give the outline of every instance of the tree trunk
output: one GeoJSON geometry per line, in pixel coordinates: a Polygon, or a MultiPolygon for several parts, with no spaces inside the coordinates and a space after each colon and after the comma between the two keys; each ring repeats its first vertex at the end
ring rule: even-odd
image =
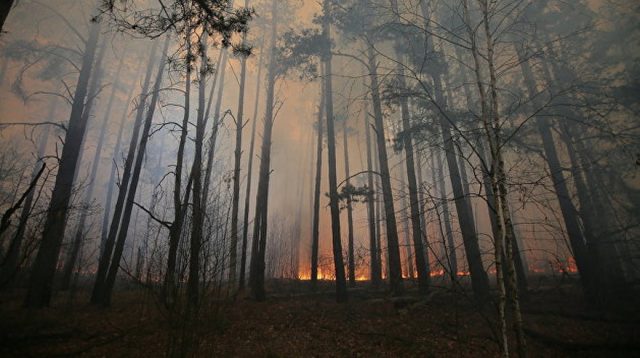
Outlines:
{"type": "MultiPolygon", "coordinates": [[[[441,115],[439,117],[441,134],[445,151],[445,156],[449,170],[450,178],[454,196],[454,201],[463,238],[463,242],[469,267],[474,294],[482,301],[489,297],[489,283],[487,274],[483,266],[473,215],[464,192],[460,173],[457,161],[455,147],[451,131],[451,125],[448,119],[441,115]]],[[[446,103],[443,95],[441,78],[438,74],[434,75],[435,91],[437,101],[446,107],[446,103]]]]}
{"type": "Polygon", "coordinates": [[[322,83],[320,97],[321,97],[319,110],[318,112],[317,131],[318,133],[316,146],[316,157],[315,180],[313,199],[312,235],[311,250],[311,268],[310,277],[312,290],[315,291],[317,287],[318,269],[319,241],[320,199],[322,172],[324,125],[323,125],[325,106],[325,98],[324,83],[322,83]]]}
{"type": "MultiPolygon", "coordinates": [[[[562,166],[556,149],[549,122],[542,118],[537,118],[536,121],[537,130],[542,140],[543,149],[559,205],[571,247],[576,262],[586,299],[592,301],[597,298],[598,286],[596,278],[596,270],[583,237],[577,217],[577,212],[570,198],[570,196],[562,170],[562,166]]],[[[535,79],[531,70],[527,62],[523,60],[521,54],[519,54],[521,64],[521,68],[530,97],[533,97],[537,93],[536,88],[535,79]]]]}
{"type": "MultiPolygon", "coordinates": [[[[520,249],[511,217],[509,217],[507,229],[507,235],[511,235],[514,239],[512,245],[513,252],[512,253],[516,270],[518,285],[518,290],[525,296],[528,289],[527,276],[528,269],[525,264],[524,254],[520,249]]],[[[497,228],[498,224],[495,209],[493,205],[494,199],[494,195],[489,172],[482,165],[482,172],[483,186],[486,192],[487,207],[494,238],[497,237],[497,228]]],[[[462,82],[465,84],[462,87],[466,100],[468,110],[471,110],[472,102],[472,96],[469,87],[465,71],[461,71],[462,82]]],[[[481,162],[488,163],[486,156],[486,152],[483,138],[477,138],[476,143],[476,148],[481,162]]],[[[456,49],[456,57],[459,61],[463,58],[459,49],[456,49]]]]}
{"type": "MultiPolygon", "coordinates": [[[[187,286],[188,313],[197,311],[198,303],[199,299],[198,295],[199,287],[200,255],[203,236],[203,229],[205,212],[203,203],[207,200],[202,195],[202,162],[205,131],[206,124],[204,116],[205,108],[205,98],[207,67],[206,42],[207,37],[205,34],[202,39],[201,67],[198,85],[198,106],[196,122],[195,151],[191,173],[193,183],[192,187],[193,195],[190,250],[189,271],[187,286]]],[[[229,280],[232,283],[236,280],[229,280]]]]}
{"type": "Polygon", "coordinates": [[[119,226],[116,242],[113,255],[108,271],[100,301],[104,306],[109,306],[111,302],[112,291],[114,286],[127,236],[128,230],[137,190],[147,143],[149,138],[149,134],[158,99],[165,67],[167,60],[166,56],[170,41],[167,35],[161,57],[149,107],[147,111],[143,129],[140,138],[136,160],[128,190],[126,197],[126,201],[122,217],[122,221],[119,226]]]}
{"type": "MultiPolygon", "coordinates": [[[[181,127],[181,132],[178,147],[174,179],[173,199],[174,207],[174,219],[169,232],[169,248],[167,260],[167,269],[163,284],[163,294],[166,305],[170,306],[174,303],[177,294],[176,289],[176,274],[178,250],[182,234],[185,214],[186,215],[188,200],[182,198],[182,184],[184,165],[184,155],[188,132],[189,120],[192,73],[191,64],[188,64],[186,72],[184,103],[184,112],[181,127]]],[[[186,38],[188,39],[187,50],[187,58],[192,57],[192,50],[189,37],[191,36],[193,30],[189,29],[186,38]]],[[[189,176],[191,182],[193,179],[193,172],[189,176]]],[[[187,188],[185,196],[191,195],[187,188]]]]}
{"type": "MultiPolygon", "coordinates": [[[[88,207],[91,203],[97,177],[97,173],[100,162],[103,147],[109,121],[117,89],[119,85],[120,74],[124,60],[124,56],[122,56],[119,62],[115,76],[116,80],[112,87],[107,106],[100,130],[88,180],[89,184],[86,190],[84,201],[84,207],[79,219],[71,250],[64,267],[61,283],[61,290],[68,290],[70,286],[73,272],[85,233],[85,227],[88,214],[88,207]]],[[[90,91],[92,97],[96,96],[101,81],[104,74],[104,70],[101,66],[102,57],[106,46],[104,43],[99,53],[96,65],[96,76],[92,83],[90,91]]],[[[84,112],[86,116],[90,116],[95,99],[89,101],[84,112]]],[[[126,49],[123,53],[127,53],[126,49]]]]}
{"type": "MultiPolygon", "coordinates": [[[[348,274],[349,284],[351,287],[355,287],[355,268],[354,245],[353,222],[353,212],[351,194],[347,198],[347,212],[348,234],[348,274]]],[[[349,177],[350,175],[348,153],[348,142],[347,137],[349,128],[347,124],[347,118],[344,119],[343,126],[343,140],[344,162],[345,168],[346,186],[349,187],[350,183],[349,177]]]]}
{"type": "Polygon", "coordinates": [[[104,296],[105,283],[121,219],[126,197],[129,181],[138,143],[140,128],[143,122],[144,110],[153,68],[155,64],[156,56],[157,43],[154,43],[150,56],[146,73],[142,88],[141,97],[138,106],[127,156],[118,193],[116,204],[111,221],[107,238],[104,242],[103,252],[100,259],[94,286],[92,293],[91,300],[93,304],[101,303],[104,296]]]}
{"type": "MultiPolygon", "coordinates": [[[[420,291],[424,293],[428,291],[430,283],[430,272],[426,259],[422,237],[423,233],[421,225],[420,206],[417,187],[413,143],[411,132],[411,127],[408,100],[407,96],[403,94],[400,97],[403,137],[403,147],[405,154],[405,161],[409,194],[409,206],[410,210],[413,242],[415,253],[415,260],[419,286],[420,291]]],[[[397,67],[398,77],[398,85],[400,91],[406,91],[406,82],[402,60],[403,54],[400,50],[401,46],[406,47],[401,41],[396,41],[396,56],[398,63],[397,67]]],[[[392,9],[397,13],[398,9],[397,0],[391,0],[392,9]]],[[[409,275],[413,277],[413,271],[409,275]]]]}
{"type": "MultiPolygon", "coordinates": [[[[329,179],[329,192],[331,219],[333,252],[334,266],[336,282],[336,298],[337,302],[347,302],[347,294],[340,229],[340,218],[339,199],[337,187],[337,174],[335,132],[334,125],[335,120],[333,112],[332,74],[332,57],[330,48],[326,48],[324,52],[323,60],[325,75],[324,79],[325,105],[327,128],[328,165],[329,179]]],[[[323,5],[323,11],[324,18],[322,24],[323,37],[331,43],[330,12],[331,5],[329,0],[324,0],[323,5]]]]}
{"type": "MultiPolygon", "coordinates": [[[[242,132],[244,125],[244,105],[247,59],[246,57],[241,57],[241,69],[239,91],[238,107],[236,119],[236,144],[234,154],[233,194],[232,205],[231,230],[230,265],[229,282],[234,285],[236,281],[236,266],[238,246],[238,218],[240,195],[240,172],[242,149],[242,132]]],[[[243,43],[246,39],[246,32],[243,35],[243,43]]],[[[245,1],[245,8],[248,2],[249,1],[245,1]]]]}
{"type": "MultiPolygon", "coordinates": [[[[117,163],[122,141],[122,138],[129,112],[129,105],[133,98],[133,94],[135,89],[135,85],[132,85],[128,94],[120,121],[116,142],[112,155],[112,162],[109,180],[106,185],[107,187],[107,192],[104,209],[101,233],[101,238],[99,250],[99,260],[104,253],[105,244],[108,238],[109,228],[109,224],[111,216],[111,211],[113,192],[115,185],[117,170],[117,163]]],[[[138,68],[135,72],[137,75],[140,68],[138,65],[138,68]]]]}
{"type": "MultiPolygon", "coordinates": [[[[2,262],[0,262],[0,288],[10,283],[20,268],[20,255],[27,228],[28,221],[32,211],[34,203],[35,190],[31,190],[27,196],[24,202],[17,228],[6,254],[2,262]]],[[[39,139],[39,143],[37,155],[38,161],[44,157],[49,137],[49,125],[41,135],[39,139]]],[[[47,120],[54,121],[55,111],[56,113],[57,102],[54,100],[48,113],[47,120]]],[[[32,182],[37,176],[41,167],[36,161],[31,176],[32,182]]]]}
{"type": "Polygon", "coordinates": [[[389,274],[390,287],[393,295],[401,295],[403,291],[403,287],[397,225],[395,215],[395,211],[391,183],[386,144],[384,121],[382,110],[377,71],[377,62],[373,47],[370,45],[367,50],[368,60],[370,71],[371,92],[375,123],[376,139],[383,197],[388,253],[388,259],[387,263],[389,274]]]}
{"type": "Polygon", "coordinates": [[[252,253],[250,267],[250,281],[251,293],[256,300],[261,301],[266,298],[266,294],[264,286],[265,270],[266,238],[268,223],[268,199],[270,175],[270,171],[272,136],[274,120],[275,93],[277,48],[276,46],[278,19],[277,0],[272,0],[272,23],[270,56],[267,80],[266,107],[264,122],[263,137],[259,175],[252,245],[252,253]]]}
{"type": "Polygon", "coordinates": [[[378,240],[377,236],[379,233],[376,229],[376,225],[375,202],[376,198],[374,188],[374,183],[372,155],[372,149],[370,127],[368,119],[369,114],[367,102],[365,102],[364,118],[364,129],[366,137],[367,165],[368,174],[367,177],[367,183],[369,191],[367,198],[367,214],[369,234],[370,264],[370,277],[372,286],[376,288],[380,285],[381,277],[381,272],[380,263],[378,257],[378,240]]]}
{"type": "Polygon", "coordinates": [[[44,227],[42,241],[33,268],[25,305],[34,308],[49,306],[52,292],[53,280],[64,234],[73,184],[74,175],[76,170],[78,157],[86,130],[87,123],[83,116],[85,100],[87,96],[87,89],[93,66],[100,29],[99,24],[93,22],[90,26],[90,32],[86,45],[82,64],[74,96],[73,103],[59,166],[44,227]]]}
{"type": "Polygon", "coordinates": [[[262,70],[264,57],[261,53],[258,65],[257,83],[256,88],[254,110],[252,118],[252,127],[250,147],[248,158],[249,158],[247,169],[247,183],[245,195],[244,213],[243,222],[243,232],[242,245],[241,260],[239,284],[239,289],[244,289],[245,285],[245,280],[246,268],[249,221],[250,201],[252,178],[254,150],[256,130],[258,120],[257,117],[259,101],[261,78],[262,80],[262,70]]]}
{"type": "Polygon", "coordinates": [[[458,266],[457,253],[452,226],[452,221],[449,206],[444,178],[444,163],[439,152],[436,154],[437,158],[433,158],[434,154],[432,152],[432,163],[434,168],[433,177],[434,184],[437,190],[437,195],[441,198],[442,204],[442,212],[444,220],[440,220],[440,214],[438,214],[438,221],[444,221],[439,224],[444,224],[443,243],[443,253],[448,265],[449,266],[444,269],[449,271],[449,275],[452,281],[456,281],[458,272],[458,266]]]}

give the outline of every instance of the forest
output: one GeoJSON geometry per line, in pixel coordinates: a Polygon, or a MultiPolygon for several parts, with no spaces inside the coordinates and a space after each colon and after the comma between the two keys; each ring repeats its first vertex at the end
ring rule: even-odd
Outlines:
{"type": "Polygon", "coordinates": [[[4,0],[0,8],[0,357],[160,357],[632,357],[640,354],[640,2],[627,0],[4,0]]]}

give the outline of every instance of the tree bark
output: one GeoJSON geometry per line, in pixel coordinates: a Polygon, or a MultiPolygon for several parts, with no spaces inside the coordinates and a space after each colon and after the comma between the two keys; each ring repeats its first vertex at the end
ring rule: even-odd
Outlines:
{"type": "Polygon", "coordinates": [[[243,222],[243,232],[240,273],[239,284],[239,289],[244,289],[245,285],[246,264],[247,258],[247,251],[249,224],[250,198],[251,193],[253,165],[254,150],[256,130],[258,120],[257,117],[259,101],[261,78],[262,80],[262,70],[264,57],[261,53],[258,65],[257,82],[255,96],[254,110],[252,118],[252,127],[250,147],[248,157],[249,159],[247,169],[247,183],[245,195],[244,213],[243,222]]]}
{"type": "MultiPolygon", "coordinates": [[[[113,164],[112,162],[109,179],[106,185],[107,187],[107,192],[104,209],[101,232],[101,238],[99,250],[99,259],[101,258],[104,252],[105,245],[108,238],[109,228],[109,224],[111,216],[111,210],[113,194],[113,189],[114,191],[117,171],[117,158],[120,153],[122,138],[129,112],[129,105],[133,98],[133,94],[135,89],[135,85],[132,85],[126,98],[127,98],[122,115],[120,119],[118,132],[116,141],[112,156],[113,164]]],[[[140,66],[137,67],[139,68],[135,71],[136,79],[139,72],[140,66]]]]}
{"type": "MultiPolygon", "coordinates": [[[[188,64],[186,68],[185,90],[184,101],[184,110],[178,147],[174,179],[173,199],[174,209],[174,219],[169,232],[169,250],[167,260],[167,269],[164,280],[163,287],[165,303],[169,306],[173,305],[177,296],[176,287],[176,274],[178,250],[182,233],[185,215],[186,215],[188,199],[183,200],[182,189],[182,184],[184,165],[184,155],[188,132],[190,108],[191,82],[192,71],[191,64],[188,64]]],[[[189,38],[193,31],[189,28],[187,36],[187,58],[190,58],[193,54],[189,38]]],[[[191,195],[188,188],[185,192],[185,196],[191,195]]],[[[193,172],[189,175],[190,183],[193,179],[193,172]]]]}
{"type": "MultiPolygon", "coordinates": [[[[354,288],[356,284],[355,279],[355,268],[354,245],[353,222],[353,212],[351,194],[347,198],[347,212],[348,234],[348,273],[349,285],[354,288]]],[[[345,118],[343,122],[343,140],[344,162],[345,168],[346,186],[349,187],[350,183],[349,177],[350,177],[348,150],[348,142],[347,137],[349,128],[347,124],[347,118],[345,118]]]]}
{"type": "MultiPolygon", "coordinates": [[[[236,280],[236,266],[238,246],[238,220],[240,193],[240,177],[242,149],[242,133],[244,125],[244,103],[246,78],[247,58],[242,56],[241,61],[241,68],[238,103],[238,107],[236,119],[236,144],[234,154],[233,191],[232,207],[231,228],[230,269],[229,278],[230,284],[235,284],[236,280]]],[[[243,35],[243,42],[246,42],[246,31],[243,35]]],[[[248,4],[248,1],[245,1],[245,8],[248,4]]]]}
{"type": "Polygon", "coordinates": [[[453,231],[451,223],[452,223],[444,177],[444,163],[441,157],[440,153],[436,153],[437,158],[435,160],[432,156],[432,161],[434,169],[433,176],[433,180],[437,190],[437,195],[440,196],[442,203],[442,215],[445,220],[440,220],[440,214],[438,214],[438,220],[444,225],[443,242],[443,253],[449,266],[444,269],[449,271],[449,275],[452,281],[456,281],[458,273],[458,266],[457,253],[453,231]]]}
{"type": "Polygon", "coordinates": [[[161,57],[149,107],[147,111],[143,129],[140,138],[136,160],[130,182],[125,205],[122,217],[122,222],[120,223],[113,255],[104,285],[104,290],[100,302],[105,306],[109,306],[111,301],[112,292],[119,269],[121,259],[127,235],[138,184],[149,136],[150,130],[159,96],[160,88],[167,60],[166,56],[170,41],[167,35],[161,57]]]}
{"type": "MultiPolygon", "coordinates": [[[[569,240],[580,276],[581,281],[584,292],[587,299],[592,301],[598,297],[598,284],[596,278],[595,264],[591,258],[579,225],[576,209],[571,201],[570,196],[562,170],[561,163],[556,149],[549,122],[542,118],[537,118],[536,121],[537,130],[540,136],[545,156],[550,172],[552,181],[563,219],[569,240]]],[[[529,94],[532,98],[537,92],[535,79],[531,70],[527,62],[523,60],[521,54],[519,54],[521,64],[521,68],[529,94]]]]}
{"type": "Polygon", "coordinates": [[[317,289],[318,269],[319,242],[320,198],[322,174],[322,170],[324,131],[324,127],[323,123],[324,119],[325,103],[325,96],[324,83],[322,83],[320,97],[321,97],[317,123],[317,137],[315,178],[315,182],[313,198],[312,236],[311,249],[311,269],[310,276],[312,292],[317,289]]]}
{"type": "MultiPolygon", "coordinates": [[[[77,258],[80,251],[85,233],[85,227],[88,214],[88,208],[93,198],[98,169],[111,112],[115,98],[116,91],[119,84],[120,74],[123,65],[124,55],[119,62],[115,76],[116,81],[112,87],[107,106],[100,130],[93,160],[91,166],[89,177],[89,184],[86,190],[84,201],[84,207],[79,219],[71,250],[67,258],[63,271],[61,282],[61,290],[68,290],[70,286],[72,277],[73,270],[76,265],[77,258]]],[[[104,76],[104,70],[101,65],[102,59],[106,45],[104,43],[99,53],[96,65],[96,74],[95,78],[92,82],[90,92],[92,97],[96,96],[101,81],[104,76]]],[[[90,116],[95,98],[89,101],[84,112],[86,116],[90,116]]]]}
{"type": "MultiPolygon", "coordinates": [[[[426,260],[425,252],[422,237],[423,233],[421,225],[420,204],[418,198],[418,191],[416,177],[414,154],[413,141],[412,137],[408,99],[406,95],[402,94],[400,98],[403,138],[403,147],[405,154],[405,162],[409,194],[409,205],[411,218],[412,236],[415,254],[415,261],[418,278],[419,290],[424,293],[428,291],[430,283],[430,270],[426,260]]],[[[400,91],[406,91],[406,82],[402,60],[403,54],[400,49],[406,47],[400,41],[396,41],[396,56],[398,63],[397,67],[399,88],[400,91]]],[[[394,12],[398,13],[398,7],[397,0],[390,0],[394,12]]],[[[409,275],[413,277],[413,272],[409,275]]]]}
{"type": "Polygon", "coordinates": [[[99,37],[100,25],[93,22],[90,26],[90,32],[85,48],[83,60],[74,95],[73,103],[59,166],[44,227],[42,240],[33,267],[27,295],[25,302],[25,306],[36,308],[48,306],[51,298],[53,282],[65,229],[65,225],[68,213],[75,171],[78,164],[78,157],[85,134],[87,123],[83,116],[88,84],[91,74],[96,52],[96,48],[99,37]]]}
{"type": "MultiPolygon", "coordinates": [[[[205,108],[205,95],[207,70],[206,33],[202,38],[202,48],[199,79],[198,86],[198,107],[196,121],[195,150],[191,174],[193,182],[192,188],[193,198],[190,249],[189,268],[189,272],[187,284],[187,291],[188,311],[192,313],[197,310],[199,299],[198,293],[199,289],[200,255],[203,238],[203,229],[205,212],[203,203],[207,200],[202,195],[202,167],[203,151],[205,131],[206,124],[204,116],[205,108]]],[[[233,283],[234,279],[229,281],[233,283]]]]}
{"type": "Polygon", "coordinates": [[[264,286],[265,272],[265,261],[268,220],[268,201],[270,174],[271,155],[272,135],[274,122],[275,90],[275,85],[277,77],[276,68],[278,19],[277,0],[272,0],[272,17],[271,46],[267,81],[266,106],[263,133],[263,139],[261,151],[261,157],[257,195],[252,245],[252,253],[250,267],[250,281],[251,293],[254,298],[259,301],[266,299],[266,294],[264,286]]]}
{"type": "MultiPolygon", "coordinates": [[[[324,49],[323,58],[324,71],[325,75],[324,82],[326,119],[327,125],[328,168],[329,176],[329,193],[331,218],[333,253],[334,266],[336,283],[336,298],[337,302],[346,302],[348,297],[347,294],[340,229],[340,218],[339,199],[337,187],[337,179],[336,150],[333,106],[332,71],[332,56],[330,48],[324,49]]],[[[324,0],[323,5],[323,12],[322,33],[324,38],[331,44],[330,10],[331,6],[330,0],[324,0]]]]}
{"type": "Polygon", "coordinates": [[[366,139],[367,168],[368,172],[367,177],[367,183],[369,191],[367,198],[367,214],[369,234],[370,264],[370,277],[372,286],[376,288],[380,285],[381,277],[381,272],[380,263],[378,257],[378,240],[377,236],[379,233],[376,229],[376,223],[375,202],[376,198],[374,188],[374,183],[372,155],[372,149],[370,127],[369,121],[367,119],[369,115],[367,102],[365,102],[364,118],[364,128],[366,139]]]}
{"type": "Polygon", "coordinates": [[[397,225],[395,216],[395,212],[387,152],[386,143],[384,121],[382,110],[377,71],[377,62],[373,47],[369,45],[367,51],[368,60],[370,72],[371,96],[374,113],[377,150],[383,196],[387,242],[388,258],[387,264],[389,273],[390,288],[393,294],[397,296],[401,295],[403,291],[403,287],[397,225]]]}

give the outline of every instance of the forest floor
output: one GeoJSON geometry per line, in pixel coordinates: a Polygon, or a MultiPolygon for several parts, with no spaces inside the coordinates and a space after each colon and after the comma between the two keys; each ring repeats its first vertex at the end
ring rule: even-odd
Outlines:
{"type": "MultiPolygon", "coordinates": [[[[335,304],[330,282],[323,282],[319,293],[310,295],[304,282],[272,282],[269,290],[273,293],[265,303],[237,297],[235,302],[221,301],[203,310],[194,328],[196,356],[211,357],[343,357],[398,357],[409,356],[432,357],[491,357],[497,355],[497,345],[491,329],[495,324],[495,314],[492,309],[479,310],[464,292],[437,288],[424,298],[409,290],[406,297],[392,299],[380,291],[370,291],[364,282],[351,291],[348,304],[335,304]]],[[[140,289],[128,289],[117,294],[112,307],[107,309],[92,307],[86,300],[87,292],[79,291],[73,303],[68,294],[58,294],[52,307],[44,310],[24,310],[20,305],[24,292],[0,295],[0,357],[45,357],[68,356],[107,357],[163,357],[169,345],[170,320],[153,295],[140,289]]],[[[574,284],[564,283],[532,290],[523,306],[529,356],[534,357],[621,357],[640,356],[640,325],[637,302],[631,303],[624,310],[617,306],[617,313],[603,313],[588,308],[574,284]]]]}

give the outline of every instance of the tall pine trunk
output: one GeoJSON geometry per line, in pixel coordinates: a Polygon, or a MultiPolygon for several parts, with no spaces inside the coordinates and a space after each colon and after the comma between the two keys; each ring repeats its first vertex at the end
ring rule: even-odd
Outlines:
{"type": "MultiPolygon", "coordinates": [[[[104,252],[104,248],[108,237],[111,214],[111,209],[117,171],[117,163],[120,152],[124,130],[126,126],[126,121],[128,117],[129,109],[129,105],[133,98],[134,91],[136,86],[132,85],[126,98],[124,109],[119,122],[117,138],[112,155],[112,163],[108,182],[106,183],[107,191],[104,208],[101,230],[101,234],[99,250],[99,259],[101,258],[104,252]]],[[[141,66],[138,66],[138,68],[135,72],[137,77],[138,72],[141,66]]]]}
{"type": "MultiPolygon", "coordinates": [[[[174,303],[177,294],[176,289],[176,280],[177,258],[180,241],[183,230],[184,219],[186,214],[188,201],[186,197],[190,195],[189,191],[190,187],[186,189],[185,200],[183,200],[182,182],[183,178],[185,148],[187,141],[188,129],[189,123],[192,67],[190,63],[186,66],[183,117],[181,124],[180,137],[177,151],[173,193],[174,215],[174,219],[169,232],[169,248],[167,260],[167,266],[163,286],[163,294],[165,302],[170,306],[174,303]]],[[[192,58],[191,38],[192,30],[189,28],[186,35],[187,47],[186,59],[192,58]]],[[[193,180],[192,172],[189,176],[189,183],[193,180]]]]}
{"type": "Polygon", "coordinates": [[[109,228],[109,232],[103,246],[102,254],[100,258],[94,286],[92,291],[91,302],[95,304],[101,303],[104,296],[104,292],[106,279],[113,252],[125,202],[128,186],[131,176],[131,171],[137,148],[139,137],[140,128],[143,122],[144,110],[153,68],[155,64],[156,56],[157,43],[154,43],[150,56],[146,73],[142,88],[141,96],[139,101],[127,155],[114,211],[109,228]]]}
{"type": "Polygon", "coordinates": [[[318,269],[319,241],[320,215],[320,201],[322,174],[322,168],[324,137],[324,117],[325,105],[324,103],[325,99],[324,82],[321,86],[321,90],[320,97],[321,97],[317,123],[316,161],[315,174],[315,184],[313,194],[312,235],[311,248],[311,270],[310,274],[311,288],[315,291],[317,287],[318,269]]]}
{"type": "Polygon", "coordinates": [[[261,150],[259,174],[252,245],[252,253],[250,265],[250,282],[251,294],[256,300],[261,301],[266,298],[266,294],[264,286],[265,272],[265,262],[268,220],[268,201],[271,161],[272,132],[274,123],[275,87],[277,76],[276,70],[277,62],[277,43],[278,19],[277,0],[272,0],[271,46],[267,79],[266,107],[263,132],[263,140],[261,150]]]}
{"type": "MultiPolygon", "coordinates": [[[[324,78],[325,105],[327,128],[328,168],[329,176],[329,192],[332,236],[333,256],[336,284],[336,298],[337,302],[343,302],[347,301],[347,293],[340,229],[340,220],[339,197],[337,187],[336,141],[334,124],[335,120],[333,111],[332,66],[332,56],[330,48],[325,48],[323,54],[324,78]]],[[[330,11],[331,5],[330,0],[324,0],[323,5],[323,12],[322,33],[328,44],[331,43],[330,11]]]]}
{"type": "MultiPolygon", "coordinates": [[[[239,90],[238,108],[236,118],[236,139],[234,155],[233,190],[231,221],[231,237],[230,260],[230,265],[229,280],[231,284],[235,284],[236,280],[236,266],[238,247],[238,225],[239,221],[240,183],[241,179],[240,175],[242,150],[242,133],[244,125],[244,104],[247,62],[247,57],[241,57],[241,68],[239,90]]],[[[246,32],[243,35],[243,42],[246,42],[246,32]]],[[[245,7],[248,7],[248,0],[245,0],[245,7]]]]}
{"type": "MultiPolygon", "coordinates": [[[[597,297],[598,287],[594,265],[580,228],[575,207],[571,201],[559,156],[555,145],[549,121],[543,118],[535,118],[538,133],[542,141],[542,145],[548,167],[550,171],[552,181],[571,247],[580,276],[586,299],[593,302],[597,297]]],[[[521,64],[521,68],[530,98],[537,94],[535,79],[528,63],[522,60],[522,55],[519,54],[521,64]]]]}
{"type": "Polygon", "coordinates": [[[42,240],[33,267],[27,295],[25,305],[29,307],[43,307],[49,305],[52,293],[53,283],[66,224],[76,168],[78,164],[78,157],[86,130],[87,122],[83,115],[87,93],[87,89],[93,66],[96,53],[96,48],[99,37],[100,27],[99,23],[91,23],[89,36],[85,45],[83,60],[74,95],[72,107],[57,174],[44,227],[42,240]]]}
{"type": "Polygon", "coordinates": [[[254,109],[252,119],[252,126],[250,146],[248,157],[247,174],[247,184],[245,194],[245,198],[243,222],[243,231],[240,272],[239,279],[239,288],[244,290],[245,284],[246,266],[249,225],[250,203],[251,188],[252,184],[253,164],[253,160],[254,154],[256,129],[258,120],[257,117],[262,74],[262,68],[264,56],[261,53],[258,65],[257,81],[256,86],[254,109]]]}
{"type": "MultiPolygon", "coordinates": [[[[348,274],[349,284],[351,287],[355,287],[355,268],[354,245],[353,220],[353,211],[351,194],[347,198],[347,212],[348,234],[348,274]]],[[[344,162],[345,168],[346,186],[350,187],[350,181],[349,176],[350,176],[348,152],[348,134],[349,128],[347,124],[347,117],[343,122],[343,140],[344,162]]]]}
{"type": "Polygon", "coordinates": [[[379,233],[376,227],[375,199],[376,200],[374,185],[374,179],[372,155],[373,148],[371,139],[370,126],[368,118],[369,115],[367,102],[365,102],[364,118],[364,128],[366,140],[367,170],[367,184],[369,191],[367,197],[367,214],[369,234],[370,264],[370,277],[372,286],[377,288],[380,284],[381,278],[381,273],[380,262],[378,256],[378,244],[379,240],[377,236],[379,233]]]}
{"type": "Polygon", "coordinates": [[[117,240],[115,244],[113,255],[104,284],[104,288],[100,302],[106,306],[110,305],[112,293],[119,267],[126,240],[133,207],[144,158],[150,130],[159,96],[164,71],[167,61],[166,57],[170,41],[167,35],[161,57],[155,82],[152,91],[152,95],[140,138],[136,159],[127,194],[121,222],[118,228],[117,240]]]}
{"type": "MultiPolygon", "coordinates": [[[[68,290],[70,286],[72,275],[82,243],[85,232],[86,221],[88,216],[88,208],[93,198],[93,194],[97,178],[97,173],[99,166],[108,125],[116,93],[119,83],[119,78],[124,60],[124,55],[119,62],[115,76],[116,80],[112,87],[107,106],[98,137],[96,148],[89,175],[89,184],[86,190],[84,201],[84,207],[79,219],[71,250],[64,267],[61,283],[61,290],[68,290]]],[[[104,69],[100,67],[101,58],[104,52],[105,44],[100,51],[96,65],[96,71],[99,71],[95,84],[94,88],[91,92],[95,93],[91,96],[96,96],[99,83],[104,75],[104,69]]],[[[91,111],[91,106],[88,105],[86,111],[91,111]]],[[[126,49],[123,53],[127,53],[126,49]]],[[[90,113],[85,114],[90,116],[90,113]]]]}
{"type": "Polygon", "coordinates": [[[383,198],[388,257],[387,264],[390,286],[391,290],[394,295],[400,295],[403,291],[403,287],[397,225],[393,197],[386,144],[385,130],[377,71],[377,62],[373,46],[369,45],[367,51],[368,62],[370,71],[371,98],[374,112],[374,118],[379,169],[383,198]]]}
{"type": "Polygon", "coordinates": [[[192,188],[192,198],[193,196],[190,247],[189,270],[187,285],[187,298],[188,304],[187,309],[191,312],[197,310],[199,298],[198,293],[199,289],[200,255],[203,238],[203,231],[205,212],[205,207],[204,203],[206,199],[202,194],[203,185],[202,180],[202,167],[204,140],[206,123],[204,116],[205,108],[205,98],[207,67],[206,35],[203,35],[201,47],[202,47],[198,88],[198,105],[196,121],[195,150],[191,174],[193,183],[192,188]]]}
{"type": "MultiPolygon", "coordinates": [[[[416,177],[413,142],[411,131],[410,114],[407,94],[403,93],[407,90],[404,68],[402,63],[403,55],[401,48],[407,47],[400,41],[396,41],[396,56],[398,63],[397,68],[398,84],[400,93],[400,101],[403,136],[403,147],[405,154],[405,162],[409,194],[409,202],[412,238],[415,252],[415,261],[418,278],[419,287],[422,292],[426,292],[430,284],[430,274],[426,259],[422,237],[423,233],[421,225],[420,204],[418,198],[418,191],[416,177]]],[[[398,13],[398,7],[397,0],[390,0],[394,12],[398,13]]],[[[412,271],[409,276],[414,276],[412,271]]]]}

